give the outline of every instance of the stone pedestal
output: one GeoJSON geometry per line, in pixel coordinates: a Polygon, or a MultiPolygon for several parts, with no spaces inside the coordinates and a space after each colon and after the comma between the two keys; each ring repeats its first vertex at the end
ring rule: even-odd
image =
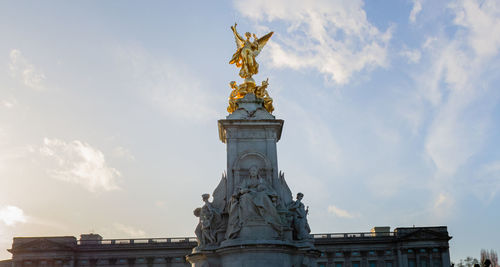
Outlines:
{"type": "Polygon", "coordinates": [[[227,145],[227,174],[223,176],[213,195],[212,203],[205,200],[205,206],[199,210],[200,223],[197,229],[199,236],[216,236],[212,232],[216,231],[217,238],[200,239],[200,243],[186,259],[195,267],[226,267],[257,266],[261,267],[294,266],[316,266],[316,259],[321,254],[314,247],[312,240],[306,239],[309,228],[306,217],[307,213],[300,199],[294,201],[283,175],[278,168],[276,145],[280,138],[284,121],[277,119],[263,107],[263,100],[247,93],[244,98],[237,100],[238,108],[224,119],[218,122],[220,140],[227,145]],[[303,240],[296,240],[297,225],[302,225],[302,232],[307,231],[303,240]]]}
{"type": "Polygon", "coordinates": [[[230,245],[221,245],[218,249],[197,251],[187,256],[193,267],[306,267],[317,267],[316,260],[321,253],[310,244],[304,247],[297,246],[289,242],[277,241],[256,240],[252,241],[235,241],[229,241],[230,245]]]}

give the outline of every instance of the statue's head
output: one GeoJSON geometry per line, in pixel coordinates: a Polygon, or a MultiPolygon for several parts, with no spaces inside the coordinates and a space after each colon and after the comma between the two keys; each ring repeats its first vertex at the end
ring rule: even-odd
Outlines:
{"type": "Polygon", "coordinates": [[[201,213],[201,208],[197,207],[199,208],[196,208],[193,212],[193,213],[196,217],[200,217],[201,213]]]}
{"type": "Polygon", "coordinates": [[[236,89],[237,89],[237,85],[236,81],[231,81],[229,84],[231,88],[236,89]]]}
{"type": "Polygon", "coordinates": [[[257,166],[254,166],[250,167],[249,171],[250,177],[257,177],[258,173],[259,170],[257,166]]]}
{"type": "Polygon", "coordinates": [[[202,194],[202,197],[203,201],[208,201],[209,197],[210,199],[210,194],[202,194]]]}
{"type": "Polygon", "coordinates": [[[246,32],[245,35],[245,36],[247,40],[251,38],[251,33],[250,32],[246,32]]]}
{"type": "Polygon", "coordinates": [[[298,193],[297,194],[296,199],[299,200],[301,200],[303,198],[304,194],[300,192],[298,193]]]}

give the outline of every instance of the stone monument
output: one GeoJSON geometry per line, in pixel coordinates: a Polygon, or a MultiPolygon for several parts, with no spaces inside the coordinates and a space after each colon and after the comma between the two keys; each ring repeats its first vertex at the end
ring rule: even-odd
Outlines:
{"type": "Polygon", "coordinates": [[[240,69],[239,76],[245,80],[239,86],[234,80],[229,84],[232,89],[229,97],[228,116],[218,122],[220,140],[227,145],[227,170],[213,194],[211,203],[209,194],[202,194],[203,206],[194,210],[194,215],[200,218],[195,231],[199,245],[186,257],[193,267],[217,267],[262,266],[284,267],[315,266],[320,253],[314,246],[307,218],[308,210],[302,202],[304,194],[298,193],[295,201],[287,184],[283,173],[278,171],[276,143],[280,140],[284,120],[277,119],[272,114],[274,109],[272,100],[267,91],[268,79],[257,86],[252,76],[258,73],[258,64],[255,59],[272,35],[273,31],[260,38],[247,32],[244,38],[237,33],[236,24],[231,27],[235,37],[237,49],[229,63],[234,64],[240,69]]]}

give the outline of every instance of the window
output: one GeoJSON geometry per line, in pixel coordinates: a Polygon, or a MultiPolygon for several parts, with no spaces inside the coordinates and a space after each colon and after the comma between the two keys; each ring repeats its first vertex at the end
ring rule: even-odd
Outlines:
{"type": "Polygon", "coordinates": [[[408,259],[408,267],[416,267],[416,263],[415,259],[408,259]]]}
{"type": "Polygon", "coordinates": [[[428,259],[424,257],[421,257],[420,260],[420,267],[429,267],[428,264],[428,259]]]}
{"type": "Polygon", "coordinates": [[[343,267],[343,263],[341,262],[337,262],[336,264],[335,262],[335,267],[343,267]]]}
{"type": "Polygon", "coordinates": [[[436,253],[439,252],[439,249],[437,248],[433,248],[432,251],[432,252],[436,253]]]}
{"type": "Polygon", "coordinates": [[[342,257],[343,255],[343,253],[341,252],[335,252],[335,257],[342,257]]]}
{"type": "Polygon", "coordinates": [[[441,261],[440,259],[433,259],[433,267],[440,267],[442,266],[441,261]]]}
{"type": "Polygon", "coordinates": [[[420,249],[420,253],[426,253],[426,249],[420,249]]]}
{"type": "Polygon", "coordinates": [[[385,266],[386,267],[393,267],[393,263],[390,261],[386,261],[385,266]]]}
{"type": "Polygon", "coordinates": [[[360,267],[360,262],[352,262],[352,267],[360,267]]]}
{"type": "Polygon", "coordinates": [[[426,257],[421,257],[420,260],[420,266],[423,267],[429,267],[429,259],[426,257]]]}
{"type": "Polygon", "coordinates": [[[360,256],[360,252],[358,251],[354,251],[353,253],[352,251],[352,256],[360,256]]]}
{"type": "Polygon", "coordinates": [[[376,256],[377,255],[375,251],[369,251],[368,254],[370,256],[376,256]]]}
{"type": "Polygon", "coordinates": [[[392,255],[392,251],[390,250],[386,250],[385,253],[385,255],[392,255]]]}
{"type": "Polygon", "coordinates": [[[377,265],[376,261],[369,261],[369,267],[377,267],[377,265]]]}
{"type": "Polygon", "coordinates": [[[326,263],[318,263],[318,267],[326,267],[326,263]]]}
{"type": "Polygon", "coordinates": [[[408,249],[408,253],[413,253],[414,252],[413,249],[408,249]]]}

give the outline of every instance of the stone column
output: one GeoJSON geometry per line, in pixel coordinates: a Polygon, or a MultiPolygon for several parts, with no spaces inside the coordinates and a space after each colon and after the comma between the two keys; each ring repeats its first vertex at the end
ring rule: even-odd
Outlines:
{"type": "Polygon", "coordinates": [[[385,254],[385,250],[378,250],[376,251],[377,259],[377,266],[380,266],[385,267],[385,262],[386,258],[385,254]]]}
{"type": "Polygon", "coordinates": [[[360,266],[363,267],[367,267],[369,266],[368,259],[367,254],[368,256],[368,251],[361,251],[360,253],[361,259],[360,266]]]}
{"type": "Polygon", "coordinates": [[[350,255],[351,257],[350,252],[343,252],[344,257],[345,261],[345,267],[352,267],[352,265],[350,257],[350,255]]]}
{"type": "Polygon", "coordinates": [[[401,267],[408,267],[408,258],[407,251],[403,251],[402,258],[402,263],[401,267]]]}
{"type": "Polygon", "coordinates": [[[450,267],[450,261],[449,248],[447,247],[443,248],[441,248],[441,254],[442,266],[445,267],[450,267]]]}
{"type": "Polygon", "coordinates": [[[403,260],[402,255],[401,248],[398,248],[397,251],[397,263],[398,267],[403,267],[403,260]]]}

